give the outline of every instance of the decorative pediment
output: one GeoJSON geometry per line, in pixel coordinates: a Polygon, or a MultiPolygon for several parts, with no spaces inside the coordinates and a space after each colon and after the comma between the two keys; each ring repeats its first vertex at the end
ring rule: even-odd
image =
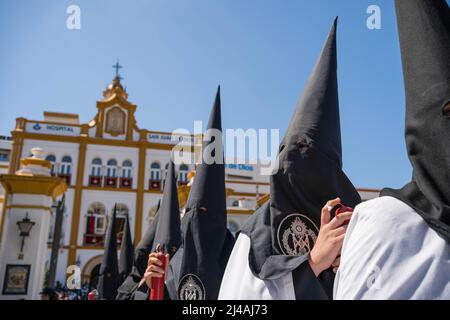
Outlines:
{"type": "Polygon", "coordinates": [[[107,138],[108,135],[115,138],[122,136],[124,140],[133,140],[133,130],[137,130],[135,116],[136,106],[127,100],[128,95],[120,82],[120,77],[116,76],[112,82],[103,93],[104,99],[97,102],[97,106],[98,112],[95,118],[96,134],[96,138],[107,138]]]}

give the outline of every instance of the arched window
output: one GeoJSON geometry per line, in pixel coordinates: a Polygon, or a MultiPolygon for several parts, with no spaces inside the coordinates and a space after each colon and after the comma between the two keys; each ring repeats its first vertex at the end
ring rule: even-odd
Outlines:
{"type": "Polygon", "coordinates": [[[87,221],[86,234],[91,235],[104,235],[106,228],[105,214],[106,212],[105,207],[102,203],[98,202],[93,202],[89,207],[87,213],[87,221]]]}
{"type": "MultiPolygon", "coordinates": [[[[128,206],[122,203],[118,203],[116,206],[116,217],[120,217],[119,216],[123,217],[129,213],[129,211],[128,206]]],[[[112,211],[114,208],[113,206],[112,211]]]]}
{"type": "Polygon", "coordinates": [[[109,159],[107,163],[107,172],[106,176],[109,177],[116,177],[117,165],[117,161],[114,159],[109,159]]]}
{"type": "Polygon", "coordinates": [[[51,175],[54,175],[55,174],[56,158],[54,155],[50,154],[51,155],[46,155],[48,156],[44,159],[50,162],[51,164],[51,175]]]}
{"type": "Polygon", "coordinates": [[[159,181],[161,180],[160,173],[160,167],[159,163],[155,162],[154,161],[151,165],[150,175],[150,179],[153,181],[159,181]]]}
{"type": "Polygon", "coordinates": [[[185,164],[181,164],[179,168],[179,182],[182,183],[187,183],[188,181],[187,174],[188,176],[189,167],[185,164]]]}
{"type": "Polygon", "coordinates": [[[69,156],[64,156],[61,161],[60,174],[66,175],[70,175],[71,174],[71,170],[72,158],[69,156]]]}
{"type": "Polygon", "coordinates": [[[132,162],[129,160],[124,160],[122,164],[122,178],[131,178],[132,176],[132,162]]]}
{"type": "Polygon", "coordinates": [[[98,177],[102,176],[102,171],[101,173],[102,165],[102,161],[100,158],[96,158],[92,160],[91,167],[91,175],[94,176],[98,177]]]}

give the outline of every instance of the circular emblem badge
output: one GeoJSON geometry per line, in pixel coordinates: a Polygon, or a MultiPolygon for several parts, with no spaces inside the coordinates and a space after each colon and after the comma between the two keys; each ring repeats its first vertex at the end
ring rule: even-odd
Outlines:
{"type": "Polygon", "coordinates": [[[296,213],[286,216],[280,223],[277,234],[279,247],[285,255],[303,255],[309,253],[312,249],[316,241],[319,230],[313,221],[304,215],[296,213]]]}
{"type": "Polygon", "coordinates": [[[178,292],[178,296],[179,300],[205,300],[206,292],[203,284],[199,277],[193,274],[185,274],[179,283],[178,292]]]}

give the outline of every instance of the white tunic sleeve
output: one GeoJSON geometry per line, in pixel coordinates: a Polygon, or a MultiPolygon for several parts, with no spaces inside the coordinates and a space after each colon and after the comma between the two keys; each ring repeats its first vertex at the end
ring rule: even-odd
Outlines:
{"type": "Polygon", "coordinates": [[[334,283],[334,299],[450,299],[450,248],[448,243],[426,224],[424,220],[411,208],[402,202],[392,197],[382,197],[361,204],[356,207],[345,238],[341,257],[341,264],[334,283]]]}
{"type": "Polygon", "coordinates": [[[292,278],[292,272],[274,281],[264,281],[254,276],[249,266],[248,258],[250,249],[250,238],[244,234],[240,234],[236,242],[233,250],[229,258],[227,266],[223,277],[219,295],[219,300],[294,300],[295,296],[292,278]]]}

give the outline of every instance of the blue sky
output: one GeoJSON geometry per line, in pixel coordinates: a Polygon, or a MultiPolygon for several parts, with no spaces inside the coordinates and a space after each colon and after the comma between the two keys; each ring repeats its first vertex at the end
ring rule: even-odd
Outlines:
{"type": "Polygon", "coordinates": [[[138,104],[137,117],[139,126],[150,130],[171,131],[176,128],[193,128],[193,120],[207,120],[217,85],[222,84],[223,123],[225,128],[279,128],[283,134],[299,96],[318,55],[335,16],[339,16],[338,53],[341,118],[345,171],[356,186],[369,188],[400,187],[410,179],[411,167],[407,158],[404,140],[404,95],[400,56],[393,1],[377,0],[288,0],[281,1],[271,0],[131,0],[127,1],[109,0],[42,0],[38,1],[2,0],[0,4],[0,113],[0,135],[8,135],[14,125],[15,118],[21,116],[33,119],[42,119],[43,110],[78,113],[82,122],[90,121],[96,112],[95,103],[113,76],[112,66],[118,57],[124,67],[121,71],[131,102],[138,104]],[[370,30],[366,28],[367,7],[373,3],[381,7],[382,30],[370,30]],[[66,9],[71,3],[81,7],[81,30],[67,30],[66,25],[66,9]]]}

